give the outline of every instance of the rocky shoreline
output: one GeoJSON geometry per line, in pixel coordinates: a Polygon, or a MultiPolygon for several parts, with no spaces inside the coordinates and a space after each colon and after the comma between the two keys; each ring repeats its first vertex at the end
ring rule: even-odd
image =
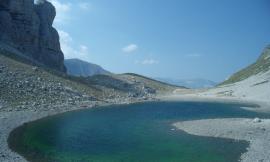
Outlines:
{"type": "MultiPolygon", "coordinates": [[[[116,82],[112,85],[119,88],[110,87],[107,83],[107,80],[97,80],[97,82],[103,84],[94,84],[85,79],[79,78],[72,78],[49,71],[42,68],[29,65],[2,55],[0,50],[0,162],[13,162],[26,161],[24,158],[11,151],[8,146],[7,141],[10,132],[14,129],[25,123],[49,116],[75,110],[115,104],[128,104],[140,102],[154,101],[157,92],[155,93],[151,93],[151,89],[157,88],[163,85],[157,83],[151,88],[154,81],[151,82],[145,78],[126,76],[127,80],[124,80],[120,83],[116,82]],[[126,85],[131,85],[133,89],[127,90],[124,89],[126,85]],[[133,82],[129,81],[128,78],[132,78],[133,82]]],[[[163,90],[171,89],[174,87],[164,88],[163,90]]]]}
{"type": "MultiPolygon", "coordinates": [[[[173,124],[173,126],[186,132],[193,135],[202,136],[221,138],[227,138],[237,140],[244,140],[249,142],[250,144],[246,152],[241,155],[240,162],[266,162],[270,161],[270,119],[261,119],[257,118],[253,119],[233,118],[227,118],[225,119],[210,119],[190,121],[178,122],[173,124]]],[[[163,96],[158,98],[164,101],[178,101],[201,102],[207,102],[230,103],[234,103],[248,105],[240,108],[247,110],[264,113],[270,113],[270,103],[266,101],[250,100],[246,100],[233,97],[203,96],[205,97],[201,96],[198,92],[196,93],[188,94],[163,96]]]]}
{"type": "MultiPolygon", "coordinates": [[[[247,152],[241,155],[241,161],[246,162],[251,162],[258,161],[262,162],[270,160],[270,152],[268,151],[270,147],[270,120],[266,119],[209,119],[205,120],[191,121],[175,123],[174,126],[190,134],[201,136],[207,136],[225,138],[229,138],[237,140],[245,140],[251,143],[247,152]]],[[[185,97],[165,97],[163,96],[156,99],[146,100],[138,98],[139,99],[120,99],[114,102],[103,102],[91,101],[75,104],[77,105],[56,105],[49,110],[35,111],[35,109],[29,109],[21,111],[2,111],[0,114],[0,161],[7,162],[27,162],[27,160],[10,149],[7,142],[9,135],[11,131],[25,123],[37,120],[49,116],[55,115],[61,113],[83,109],[88,109],[99,106],[103,106],[115,104],[127,104],[159,100],[164,101],[181,101],[204,102],[218,102],[229,103],[254,104],[254,102],[246,102],[242,100],[237,100],[222,98],[224,99],[218,98],[215,99],[211,98],[185,97]]],[[[265,103],[255,102],[255,104],[258,104],[262,107],[248,108],[254,111],[264,111],[269,107],[265,103]]]]}
{"type": "Polygon", "coordinates": [[[193,135],[213,137],[234,139],[235,140],[244,140],[250,143],[249,147],[247,148],[247,152],[243,153],[240,158],[241,162],[266,162],[270,161],[270,119],[259,119],[257,118],[253,119],[233,118],[231,119],[212,119],[202,120],[190,121],[175,123],[174,126],[188,133],[193,135]]]}
{"type": "MultiPolygon", "coordinates": [[[[12,151],[9,147],[7,142],[9,135],[11,131],[25,123],[37,120],[45,117],[62,113],[75,110],[81,109],[84,107],[76,106],[71,106],[65,105],[67,106],[59,106],[59,107],[55,109],[53,108],[47,111],[36,111],[32,110],[14,111],[5,111],[0,113],[0,124],[1,122],[0,129],[0,161],[5,162],[26,162],[27,160],[23,158],[23,157],[12,151]]],[[[94,103],[88,107],[86,108],[91,108],[95,106],[95,103],[94,103]]]]}
{"type": "MultiPolygon", "coordinates": [[[[39,111],[36,111],[36,108],[31,109],[31,108],[25,109],[27,110],[17,111],[0,111],[0,124],[1,122],[0,129],[0,161],[3,162],[27,162],[27,160],[26,159],[10,149],[7,142],[9,135],[13,130],[22,125],[26,123],[50,116],[51,116],[62,113],[73,111],[85,109],[90,109],[95,107],[106,106],[117,104],[129,104],[143,102],[147,102],[154,101],[157,99],[146,100],[142,98],[135,99],[133,98],[127,98],[123,99],[115,100],[115,102],[109,102],[91,101],[87,102],[87,105],[85,104],[86,102],[75,104],[77,105],[56,105],[51,108],[51,109],[39,111]]],[[[1,101],[0,104],[1,106],[1,101]]]]}

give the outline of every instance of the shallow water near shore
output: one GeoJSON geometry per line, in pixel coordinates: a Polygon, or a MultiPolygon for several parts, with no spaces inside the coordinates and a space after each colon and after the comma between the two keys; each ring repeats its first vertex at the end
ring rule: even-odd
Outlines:
{"type": "Polygon", "coordinates": [[[180,121],[199,119],[246,117],[252,118],[256,117],[265,118],[269,118],[270,114],[265,114],[248,111],[239,108],[247,105],[213,103],[185,102],[152,102],[148,103],[141,103],[129,105],[117,105],[70,112],[49,117],[26,124],[14,130],[11,134],[8,141],[11,148],[32,162],[97,162],[122,162],[120,161],[145,162],[151,161],[160,162],[229,162],[236,162],[239,160],[241,153],[245,152],[249,144],[244,141],[237,141],[226,139],[194,136],[173,128],[172,123],[180,121]]]}

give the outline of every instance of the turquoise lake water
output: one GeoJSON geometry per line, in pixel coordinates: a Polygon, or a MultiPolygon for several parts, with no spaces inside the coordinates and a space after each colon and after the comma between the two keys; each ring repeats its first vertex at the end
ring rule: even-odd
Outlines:
{"type": "Polygon", "coordinates": [[[248,143],[244,141],[237,141],[226,139],[203,137],[189,135],[180,130],[176,130],[172,125],[173,122],[198,119],[238,117],[257,117],[266,118],[270,115],[252,112],[240,109],[241,105],[233,104],[209,103],[175,102],[151,102],[128,105],[117,105],[70,112],[46,118],[23,125],[12,132],[9,138],[9,146],[15,151],[22,155],[30,161],[35,162],[237,162],[241,154],[246,151],[248,143]]]}

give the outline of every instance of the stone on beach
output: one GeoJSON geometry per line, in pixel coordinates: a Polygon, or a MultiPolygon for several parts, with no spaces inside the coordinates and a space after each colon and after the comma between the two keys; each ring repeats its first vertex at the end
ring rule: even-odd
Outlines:
{"type": "Polygon", "coordinates": [[[253,123],[261,123],[263,121],[261,119],[257,118],[256,117],[253,121],[253,123]]]}

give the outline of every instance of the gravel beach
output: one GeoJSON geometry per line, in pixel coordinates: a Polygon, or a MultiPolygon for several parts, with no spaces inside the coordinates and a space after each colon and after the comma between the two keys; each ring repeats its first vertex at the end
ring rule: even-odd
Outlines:
{"type": "MultiPolygon", "coordinates": [[[[270,119],[253,119],[233,118],[225,119],[213,119],[201,120],[178,122],[174,124],[174,126],[190,134],[194,135],[211,137],[224,138],[228,138],[238,140],[244,140],[249,142],[250,144],[245,153],[241,155],[240,161],[245,162],[270,162],[270,119]]],[[[180,101],[203,102],[235,103],[246,105],[250,105],[251,106],[240,107],[242,108],[251,111],[267,113],[270,113],[270,104],[267,98],[268,97],[262,98],[247,95],[246,97],[236,96],[220,96],[219,93],[224,91],[224,89],[228,90],[228,87],[223,88],[208,90],[180,90],[172,95],[159,97],[161,100],[168,101],[180,101]]],[[[232,89],[235,87],[229,87],[232,89]]],[[[260,92],[254,92],[258,94],[260,92]]]]}
{"type": "MultiPolygon", "coordinates": [[[[205,120],[190,121],[175,123],[174,126],[190,134],[201,136],[205,136],[227,138],[238,140],[245,140],[251,143],[247,152],[241,155],[241,161],[246,162],[254,162],[258,161],[263,162],[270,161],[270,120],[266,119],[209,119],[205,120]]],[[[78,105],[69,106],[56,106],[53,108],[46,111],[33,111],[29,110],[21,111],[1,112],[0,115],[0,162],[24,162],[28,161],[16,153],[9,149],[7,141],[10,132],[14,129],[25,123],[49,116],[85,108],[78,105]]],[[[181,101],[204,102],[238,103],[256,105],[261,107],[242,107],[245,109],[262,112],[269,112],[269,107],[268,103],[260,102],[248,102],[231,98],[216,98],[218,97],[207,98],[199,97],[195,95],[183,96],[171,95],[173,96],[165,96],[157,98],[164,101],[181,101]]],[[[100,103],[92,102],[94,103],[89,103],[87,109],[98,105],[101,106],[113,103],[100,103]]],[[[127,104],[127,102],[123,102],[123,104],[127,104]]]]}
{"type": "Polygon", "coordinates": [[[27,162],[27,160],[15,152],[14,152],[9,148],[8,143],[7,141],[10,133],[16,128],[26,123],[40,119],[46,117],[51,116],[62,113],[84,109],[90,109],[94,107],[105,106],[116,104],[128,104],[140,102],[148,102],[145,100],[139,100],[141,99],[133,100],[135,99],[130,100],[126,99],[128,100],[117,100],[117,102],[102,102],[90,101],[87,103],[87,107],[85,107],[85,102],[84,105],[77,104],[79,105],[56,105],[45,111],[37,111],[33,107],[32,111],[31,108],[27,110],[19,111],[0,111],[0,162],[27,162]]]}
{"type": "MultiPolygon", "coordinates": [[[[52,109],[47,111],[34,111],[28,110],[22,111],[2,112],[0,112],[0,161],[3,162],[26,162],[27,160],[23,158],[23,157],[12,151],[9,147],[7,142],[9,135],[13,129],[14,129],[20,126],[25,123],[33,121],[49,116],[54,115],[65,112],[80,109],[82,108],[78,106],[73,106],[68,108],[66,107],[60,107],[56,109],[52,109]]],[[[91,106],[88,107],[91,108],[91,106]]]]}
{"type": "Polygon", "coordinates": [[[227,138],[238,140],[244,140],[249,142],[250,144],[247,152],[241,155],[241,162],[270,162],[270,119],[245,119],[235,118],[233,119],[217,119],[201,120],[193,121],[179,122],[174,124],[174,126],[188,133],[193,135],[204,136],[212,137],[227,138]]]}

